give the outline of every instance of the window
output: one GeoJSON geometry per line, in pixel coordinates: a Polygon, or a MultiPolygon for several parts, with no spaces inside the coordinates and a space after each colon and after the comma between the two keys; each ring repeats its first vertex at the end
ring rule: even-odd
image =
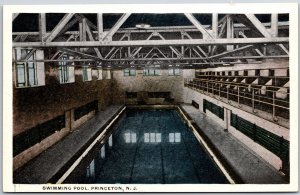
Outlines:
{"type": "Polygon", "coordinates": [[[97,71],[98,74],[97,75],[98,80],[102,80],[103,78],[103,72],[101,68],[98,68],[97,71]]]}
{"type": "Polygon", "coordinates": [[[180,75],[180,69],[178,68],[169,68],[168,71],[169,74],[167,75],[171,76],[175,75],[176,76],[180,75]]]}
{"type": "MultiPolygon", "coordinates": [[[[62,61],[59,62],[59,80],[61,84],[66,83],[71,83],[75,81],[74,74],[74,66],[68,66],[66,61],[69,57],[65,55],[61,57],[62,61]]],[[[71,56],[70,58],[72,58],[71,56]]]]}
{"type": "Polygon", "coordinates": [[[128,69],[130,68],[126,68],[125,70],[124,68],[124,76],[136,76],[136,70],[132,68],[128,69]]]}
{"type": "Polygon", "coordinates": [[[83,66],[82,69],[82,74],[83,82],[87,81],[91,81],[92,79],[92,71],[90,67],[88,66],[83,66]]]}
{"type": "Polygon", "coordinates": [[[107,73],[107,79],[111,79],[111,72],[108,68],[107,73]]]}
{"type": "Polygon", "coordinates": [[[146,143],[150,143],[148,142],[153,143],[160,143],[161,141],[161,133],[144,133],[144,142],[146,143]]]}
{"type": "Polygon", "coordinates": [[[44,85],[45,83],[44,62],[34,62],[32,61],[37,59],[37,56],[42,59],[43,59],[43,51],[39,50],[21,49],[19,48],[15,50],[16,58],[16,86],[19,87],[28,87],[44,85]],[[23,60],[21,59],[26,59],[29,61],[27,62],[18,62],[18,60],[23,60]]]}
{"type": "Polygon", "coordinates": [[[158,65],[154,65],[156,66],[148,66],[144,68],[144,76],[159,76],[160,74],[160,66],[158,65]]]}

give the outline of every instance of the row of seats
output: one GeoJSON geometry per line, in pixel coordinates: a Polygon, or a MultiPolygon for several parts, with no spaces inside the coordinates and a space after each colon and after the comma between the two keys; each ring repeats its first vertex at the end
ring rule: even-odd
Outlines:
{"type": "Polygon", "coordinates": [[[274,115],[283,117],[289,119],[289,77],[285,76],[265,76],[259,77],[255,76],[250,76],[246,77],[242,76],[218,76],[216,72],[208,71],[210,72],[201,72],[201,74],[197,73],[195,79],[185,79],[185,85],[194,89],[199,90],[203,92],[212,94],[221,98],[226,98],[230,101],[235,101],[242,105],[247,105],[257,109],[269,112],[274,115]]]}

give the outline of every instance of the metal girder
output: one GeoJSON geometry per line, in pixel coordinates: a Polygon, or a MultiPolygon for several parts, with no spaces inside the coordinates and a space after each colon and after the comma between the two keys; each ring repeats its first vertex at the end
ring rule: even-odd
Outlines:
{"type": "MultiPolygon", "coordinates": [[[[200,46],[196,46],[202,54],[206,57],[208,56],[200,46]]],[[[184,33],[185,36],[192,40],[192,38],[188,33],[184,33]]]]}
{"type": "Polygon", "coordinates": [[[112,40],[112,38],[115,33],[122,25],[127,19],[131,14],[132,13],[126,13],[121,16],[121,17],[116,23],[104,37],[103,40],[112,40]]]}
{"type": "Polygon", "coordinates": [[[207,57],[207,59],[212,59],[219,58],[225,56],[229,54],[231,54],[242,51],[246,49],[252,48],[254,45],[245,45],[247,46],[240,47],[233,50],[227,51],[226,51],[222,53],[207,57]]]}
{"type": "Polygon", "coordinates": [[[103,36],[104,29],[103,28],[103,14],[101,13],[97,13],[97,25],[98,35],[98,39],[99,41],[102,40],[103,36]]]}
{"type": "MultiPolygon", "coordinates": [[[[136,50],[132,52],[134,53],[129,56],[130,57],[132,58],[135,57],[135,55],[137,55],[142,48],[143,47],[140,47],[136,50]]],[[[155,33],[151,33],[146,40],[150,40],[150,38],[154,36],[155,33]]]]}
{"type": "Polygon", "coordinates": [[[264,59],[279,58],[289,58],[289,55],[275,55],[273,56],[239,56],[225,57],[219,58],[222,59],[230,60],[239,59],[264,59]]]}
{"type": "Polygon", "coordinates": [[[218,14],[217,13],[213,13],[212,16],[212,32],[213,38],[218,38],[218,14]]]}
{"type": "MultiPolygon", "coordinates": [[[[287,58],[290,56],[286,55],[280,55],[276,56],[240,56],[226,57],[222,57],[218,59],[224,60],[225,59],[227,60],[232,59],[230,60],[237,59],[258,59],[275,58],[287,58]]],[[[150,58],[136,58],[132,59],[126,58],[121,58],[117,59],[108,59],[103,61],[150,61],[154,59],[150,58]]],[[[155,58],[155,60],[167,61],[170,60],[174,61],[191,60],[202,60],[201,58],[195,57],[186,57],[181,59],[175,58],[155,58]]],[[[216,62],[212,62],[210,63],[214,63],[216,62]]]]}
{"type": "MultiPolygon", "coordinates": [[[[175,48],[171,46],[168,47],[180,58],[184,57],[183,56],[183,54],[182,54],[175,48]]],[[[163,40],[165,40],[165,39],[161,34],[157,32],[157,33],[154,34],[158,36],[163,40]]]]}
{"type": "Polygon", "coordinates": [[[141,40],[119,41],[112,41],[108,42],[104,41],[94,41],[58,42],[47,42],[43,43],[41,42],[16,42],[12,43],[12,47],[24,47],[22,48],[31,47],[88,47],[98,47],[102,46],[105,47],[122,46],[120,47],[129,46],[165,46],[198,45],[217,45],[232,44],[230,45],[239,44],[260,44],[267,43],[272,44],[285,43],[289,43],[289,37],[279,37],[275,38],[242,38],[220,39],[221,38],[215,39],[198,39],[186,40],[188,39],[180,40],[141,40]]]}
{"type": "Polygon", "coordinates": [[[193,25],[203,34],[203,38],[213,38],[213,35],[209,33],[195,17],[190,13],[184,13],[184,14],[193,25]]]}
{"type": "MultiPolygon", "coordinates": [[[[256,48],[255,50],[260,56],[264,56],[264,55],[260,50],[256,48]]],[[[247,38],[245,34],[241,31],[239,31],[239,36],[240,34],[243,38],[247,38]]]]}
{"type": "MultiPolygon", "coordinates": [[[[90,41],[94,41],[94,39],[90,30],[89,26],[86,24],[86,31],[88,35],[90,41]]],[[[98,48],[94,47],[94,50],[96,54],[98,57],[98,58],[103,59],[103,58],[98,48]]]]}
{"type": "MultiPolygon", "coordinates": [[[[188,32],[196,32],[200,31],[194,26],[190,25],[188,26],[172,26],[154,27],[150,27],[147,29],[139,29],[134,27],[132,28],[121,28],[115,33],[121,33],[121,34],[130,32],[133,33],[151,33],[155,31],[156,32],[179,32],[183,31],[188,32]]],[[[241,23],[234,23],[234,27],[235,31],[246,30],[251,30],[250,28],[241,23]]],[[[32,36],[37,35],[39,35],[39,32],[12,32],[12,35],[24,35],[24,34],[32,36]]],[[[278,22],[278,29],[288,29],[289,27],[289,22],[287,21],[281,21],[283,22],[278,22]]],[[[90,26],[89,20],[87,20],[87,24],[93,29],[92,34],[97,34],[98,33],[97,28],[93,28],[96,26],[94,25],[90,26]]],[[[67,31],[66,34],[78,34],[78,31],[67,31]]],[[[264,27],[271,27],[271,23],[270,22],[268,23],[262,23],[264,27]]],[[[223,20],[223,23],[226,17],[225,15],[221,20],[220,18],[219,25],[223,20]]],[[[209,30],[210,26],[210,25],[201,25],[209,30]]],[[[78,16],[78,22],[82,18],[78,16]]],[[[103,29],[108,31],[110,29],[103,29]]],[[[72,20],[68,23],[70,23],[74,20],[72,20]]],[[[75,16],[76,18],[76,13],[75,16]]]]}
{"type": "Polygon", "coordinates": [[[40,13],[39,16],[39,40],[42,42],[44,42],[44,39],[46,35],[46,14],[44,13],[40,13]]]}
{"type": "Polygon", "coordinates": [[[245,14],[246,16],[252,23],[263,36],[267,38],[271,38],[272,37],[270,33],[269,33],[265,27],[257,18],[254,14],[245,14]]]}
{"type": "MultiPolygon", "coordinates": [[[[104,58],[107,59],[108,57],[113,51],[116,47],[112,47],[114,48],[110,48],[112,49],[106,54],[104,58]]],[[[125,34],[120,38],[120,42],[121,41],[126,37],[129,35],[125,34]]]]}
{"type": "Polygon", "coordinates": [[[81,19],[80,17],[76,17],[74,18],[64,26],[60,32],[59,32],[57,36],[61,36],[59,35],[63,34],[70,28],[75,24],[79,22],[81,19]]]}
{"type": "Polygon", "coordinates": [[[73,16],[75,14],[71,13],[67,13],[69,14],[65,14],[65,15],[52,31],[48,37],[47,36],[46,42],[50,42],[56,38],[56,37],[63,28],[73,16]]]}
{"type": "Polygon", "coordinates": [[[91,28],[94,30],[97,30],[97,26],[96,26],[82,14],[76,13],[78,14],[73,15],[80,20],[84,19],[84,17],[87,23],[90,27],[91,28]]]}
{"type": "Polygon", "coordinates": [[[28,52],[24,58],[21,59],[23,60],[27,60],[35,53],[36,49],[32,49],[29,53],[28,52]]]}
{"type": "Polygon", "coordinates": [[[20,13],[13,13],[12,20],[12,22],[18,17],[20,13]]]}
{"type": "Polygon", "coordinates": [[[102,60],[102,59],[96,56],[95,56],[81,52],[80,52],[73,50],[65,48],[62,48],[64,49],[60,49],[68,53],[70,53],[82,56],[87,57],[98,60],[102,60]]]}

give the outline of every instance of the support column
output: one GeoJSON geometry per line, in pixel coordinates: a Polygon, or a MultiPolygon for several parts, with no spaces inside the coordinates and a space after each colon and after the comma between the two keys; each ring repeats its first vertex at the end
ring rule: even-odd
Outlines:
{"type": "Polygon", "coordinates": [[[103,15],[102,13],[98,13],[97,16],[97,20],[98,34],[98,41],[101,41],[103,38],[103,15]]]}
{"type": "Polygon", "coordinates": [[[278,14],[273,14],[275,13],[271,14],[271,33],[272,37],[278,37],[278,14]]]}
{"type": "Polygon", "coordinates": [[[71,131],[71,122],[72,124],[71,117],[71,110],[69,110],[65,112],[65,127],[67,131],[71,131]]]}
{"type": "MultiPolygon", "coordinates": [[[[231,17],[229,15],[227,18],[227,31],[226,38],[229,39],[233,38],[234,31],[233,26],[233,21],[231,17]]],[[[226,46],[227,50],[228,51],[232,51],[233,49],[233,45],[228,45],[226,46]]]]}
{"type": "Polygon", "coordinates": [[[46,14],[44,13],[40,13],[39,16],[39,38],[41,42],[44,42],[46,34],[46,14]]]}
{"type": "Polygon", "coordinates": [[[70,132],[74,131],[73,130],[75,120],[74,109],[72,109],[68,112],[70,112],[70,132]]]}

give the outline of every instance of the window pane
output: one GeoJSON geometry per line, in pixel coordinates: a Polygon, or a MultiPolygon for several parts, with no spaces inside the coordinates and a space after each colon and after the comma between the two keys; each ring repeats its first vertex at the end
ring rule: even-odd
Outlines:
{"type": "Polygon", "coordinates": [[[35,76],[35,69],[33,68],[29,68],[28,71],[29,81],[29,85],[32,86],[36,84],[35,79],[36,81],[35,76]]]}
{"type": "Polygon", "coordinates": [[[134,69],[130,69],[130,76],[135,76],[136,74],[136,70],[134,69]]]}
{"type": "Polygon", "coordinates": [[[102,69],[98,69],[98,79],[101,80],[102,80],[102,69]]]}
{"type": "Polygon", "coordinates": [[[124,69],[124,76],[129,76],[129,69],[124,69]]]}
{"type": "Polygon", "coordinates": [[[148,69],[144,69],[144,75],[147,75],[145,76],[150,75],[148,73],[148,69]]]}
{"type": "Polygon", "coordinates": [[[170,75],[174,75],[173,69],[171,67],[168,71],[169,76],[170,75]]]}
{"type": "Polygon", "coordinates": [[[180,75],[180,70],[181,69],[178,68],[174,69],[175,76],[176,75],[180,75]]]}
{"type": "Polygon", "coordinates": [[[154,69],[149,69],[149,75],[152,76],[154,75],[154,69]]]}
{"type": "Polygon", "coordinates": [[[155,69],[155,75],[160,75],[160,69],[155,69]]]}
{"type": "Polygon", "coordinates": [[[24,64],[18,64],[17,67],[17,76],[18,86],[24,86],[25,84],[25,68],[24,64]]]}

